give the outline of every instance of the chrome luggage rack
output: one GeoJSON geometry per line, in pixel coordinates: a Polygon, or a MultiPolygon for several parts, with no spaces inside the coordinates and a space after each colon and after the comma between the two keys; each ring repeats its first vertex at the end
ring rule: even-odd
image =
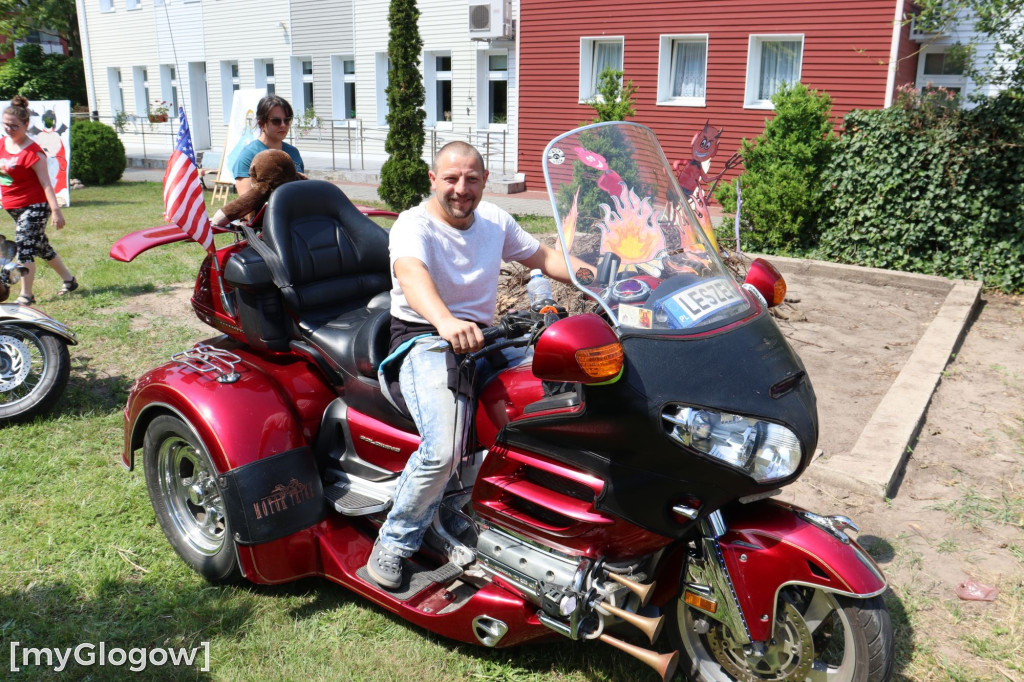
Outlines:
{"type": "Polygon", "coordinates": [[[220,383],[234,383],[240,379],[240,374],[235,371],[235,367],[242,359],[238,356],[226,350],[209,346],[203,343],[198,343],[191,349],[173,354],[171,360],[185,365],[201,373],[217,372],[216,381],[220,383]]]}

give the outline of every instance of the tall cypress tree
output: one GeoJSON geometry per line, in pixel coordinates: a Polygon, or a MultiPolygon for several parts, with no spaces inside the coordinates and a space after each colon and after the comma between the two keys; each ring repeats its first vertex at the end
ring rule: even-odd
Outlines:
{"type": "Polygon", "coordinates": [[[421,157],[425,139],[425,90],[419,70],[422,41],[418,28],[419,11],[415,0],[391,0],[389,12],[390,33],[388,46],[389,68],[386,92],[389,110],[386,118],[389,128],[384,147],[389,156],[382,168],[378,194],[394,210],[404,210],[419,203],[430,191],[427,165],[421,157]]]}

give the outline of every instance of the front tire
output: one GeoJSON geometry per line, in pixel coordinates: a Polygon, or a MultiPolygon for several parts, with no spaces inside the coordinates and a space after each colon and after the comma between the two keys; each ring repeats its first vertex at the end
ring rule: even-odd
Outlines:
{"type": "Polygon", "coordinates": [[[235,582],[240,576],[236,548],[227,520],[224,500],[216,481],[217,472],[204,445],[188,425],[178,417],[162,415],[154,419],[146,430],[144,444],[144,471],[149,495],[158,521],[172,547],[187,565],[207,580],[214,583],[235,582]]]}
{"type": "Polygon", "coordinates": [[[52,408],[64,391],[70,375],[70,359],[66,343],[56,335],[23,325],[0,325],[0,423],[28,420],[52,408]]]}
{"type": "Polygon", "coordinates": [[[772,638],[763,654],[753,654],[734,641],[725,626],[678,600],[671,622],[670,635],[680,654],[680,668],[694,680],[705,682],[808,680],[816,682],[882,682],[890,678],[893,664],[894,641],[890,616],[881,597],[857,599],[836,595],[816,588],[788,586],[781,591],[772,638]]]}

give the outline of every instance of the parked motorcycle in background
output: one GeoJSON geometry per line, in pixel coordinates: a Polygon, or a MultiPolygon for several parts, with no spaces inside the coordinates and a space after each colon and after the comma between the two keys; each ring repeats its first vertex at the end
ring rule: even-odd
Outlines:
{"type": "Polygon", "coordinates": [[[16,263],[16,245],[0,234],[0,424],[28,420],[52,408],[61,396],[69,379],[70,361],[68,345],[77,345],[76,336],[68,327],[32,307],[6,302],[12,290],[24,273],[24,267],[16,263]]]}
{"type": "MultiPolygon", "coordinates": [[[[742,284],[731,276],[694,213],[650,128],[618,122],[585,127],[556,137],[545,152],[545,174],[565,259],[592,264],[573,273],[574,296],[585,297],[591,311],[569,316],[559,301],[543,300],[485,330],[486,347],[467,359],[466,370],[490,354],[494,373],[477,389],[468,447],[420,552],[407,562],[406,580],[398,590],[382,589],[365,572],[367,557],[393,499],[400,472],[420,442],[413,421],[385,396],[390,310],[387,233],[361,214],[334,184],[313,180],[285,184],[272,194],[260,236],[249,227],[200,266],[191,305],[202,320],[220,332],[137,379],[125,409],[123,464],[143,467],[155,514],[173,548],[190,567],[213,583],[239,578],[272,585],[318,574],[336,582],[418,626],[463,642],[501,648],[556,637],[604,642],[639,659],[668,681],[677,669],[702,682],[769,680],[884,682],[892,673],[893,641],[882,570],[846,531],[856,528],[846,517],[820,515],[769,499],[808,467],[818,439],[816,399],[806,370],[768,313],[785,296],[785,283],[770,263],[755,260],[742,284]],[[503,364],[502,348],[533,348],[523,364],[503,364]]],[[[128,262],[145,250],[183,237],[180,230],[154,228],[122,238],[110,253],[128,262]]]]}

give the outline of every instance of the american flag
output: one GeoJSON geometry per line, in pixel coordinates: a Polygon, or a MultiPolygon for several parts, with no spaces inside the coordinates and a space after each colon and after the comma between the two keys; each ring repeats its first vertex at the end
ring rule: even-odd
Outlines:
{"type": "Polygon", "coordinates": [[[180,227],[189,237],[202,245],[208,251],[213,251],[213,237],[211,224],[207,212],[198,173],[197,164],[184,109],[179,107],[179,115],[180,125],[175,148],[169,160],[163,181],[166,218],[180,227]]]}

